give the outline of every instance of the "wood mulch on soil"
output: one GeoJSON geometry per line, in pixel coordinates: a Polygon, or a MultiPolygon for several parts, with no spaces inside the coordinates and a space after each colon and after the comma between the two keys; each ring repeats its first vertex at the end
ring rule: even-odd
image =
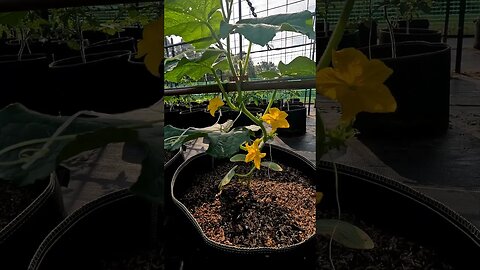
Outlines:
{"type": "Polygon", "coordinates": [[[23,187],[18,187],[12,184],[5,181],[0,180],[0,231],[17,216],[42,192],[38,187],[38,185],[23,187]]]}
{"type": "MultiPolygon", "coordinates": [[[[414,241],[390,233],[357,219],[352,215],[346,214],[342,214],[342,220],[352,223],[366,232],[374,242],[375,246],[372,250],[359,250],[347,248],[333,241],[332,248],[332,259],[336,270],[378,270],[382,269],[397,270],[451,270],[455,268],[446,262],[436,251],[420,245],[414,241]]],[[[331,270],[332,268],[329,259],[329,238],[324,236],[316,235],[317,245],[317,270],[331,270]]],[[[317,211],[317,216],[324,218],[332,218],[333,215],[317,211]]]]}
{"type": "MultiPolygon", "coordinates": [[[[250,187],[240,183],[236,177],[224,188],[221,195],[217,196],[219,182],[233,166],[229,161],[218,166],[212,171],[198,176],[189,190],[179,196],[180,200],[189,210],[197,220],[207,237],[216,242],[237,247],[273,247],[278,248],[298,243],[310,238],[315,232],[315,187],[305,175],[296,169],[288,167],[282,164],[283,172],[277,172],[270,170],[270,178],[266,168],[254,171],[250,187]]],[[[250,169],[247,164],[240,164],[236,171],[238,173],[246,173],[250,169]]]]}

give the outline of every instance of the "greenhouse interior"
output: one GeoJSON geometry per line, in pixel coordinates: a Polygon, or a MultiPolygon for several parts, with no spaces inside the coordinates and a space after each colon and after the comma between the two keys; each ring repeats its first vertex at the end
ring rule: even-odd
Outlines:
{"type": "Polygon", "coordinates": [[[0,65],[2,81],[0,111],[0,270],[244,269],[461,269],[480,269],[480,43],[480,0],[108,0],[1,0],[0,5],[0,65]]]}

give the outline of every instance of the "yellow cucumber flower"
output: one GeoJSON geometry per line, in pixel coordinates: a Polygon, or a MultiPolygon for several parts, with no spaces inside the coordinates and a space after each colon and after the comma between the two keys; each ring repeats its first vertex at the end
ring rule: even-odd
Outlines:
{"type": "Polygon", "coordinates": [[[282,111],[277,108],[270,108],[267,114],[266,114],[262,116],[262,120],[272,126],[272,132],[274,132],[279,128],[289,128],[290,126],[286,118],[288,115],[286,112],[282,111]]]}
{"type": "Polygon", "coordinates": [[[318,71],[316,77],[317,92],[333,100],[337,100],[342,105],[342,115],[341,120],[345,122],[350,123],[354,120],[357,113],[362,112],[370,112],[374,113],[387,112],[394,112],[397,106],[396,102],[389,89],[384,84],[385,80],[394,72],[378,59],[369,60],[363,53],[356,49],[348,48],[333,53],[333,68],[329,67],[318,71]]]}
{"type": "Polygon", "coordinates": [[[218,109],[220,107],[224,105],[224,103],[221,98],[217,96],[209,101],[209,104],[207,108],[210,112],[210,113],[214,118],[215,114],[215,113],[218,109]]]}
{"type": "Polygon", "coordinates": [[[245,158],[245,162],[251,162],[253,159],[255,167],[260,170],[260,166],[261,158],[264,158],[266,155],[266,153],[261,153],[259,147],[259,143],[263,140],[261,139],[257,139],[252,143],[254,144],[250,145],[247,142],[246,146],[245,146],[248,152],[245,158]]]}

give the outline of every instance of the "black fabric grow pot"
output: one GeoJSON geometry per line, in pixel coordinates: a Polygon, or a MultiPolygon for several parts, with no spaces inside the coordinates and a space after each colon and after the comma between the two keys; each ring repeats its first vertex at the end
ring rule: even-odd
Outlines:
{"type": "MultiPolygon", "coordinates": [[[[355,214],[356,218],[374,226],[383,231],[406,238],[416,244],[435,250],[443,260],[458,269],[480,269],[480,262],[477,257],[480,252],[480,231],[473,225],[461,216],[441,203],[397,181],[360,169],[343,165],[337,164],[339,180],[338,189],[342,213],[355,214]]],[[[317,168],[317,191],[321,191],[324,195],[322,201],[318,206],[322,210],[337,209],[335,197],[335,183],[332,162],[320,161],[317,168]]]]}
{"type": "Polygon", "coordinates": [[[87,47],[85,49],[86,53],[98,53],[110,51],[116,51],[127,50],[132,52],[136,52],[135,39],[131,37],[119,37],[121,38],[116,38],[103,40],[98,42],[92,43],[87,47]]]}
{"type": "Polygon", "coordinates": [[[171,197],[169,193],[170,188],[172,179],[174,174],[177,169],[185,160],[183,153],[184,153],[183,149],[181,146],[168,161],[167,159],[166,162],[164,166],[164,190],[167,191],[165,197],[165,211],[168,215],[169,214],[173,211],[173,202],[171,197]]]}
{"type": "MultiPolygon", "coordinates": [[[[394,28],[394,37],[396,43],[400,42],[411,41],[423,41],[428,42],[437,43],[441,42],[442,35],[440,31],[434,30],[425,29],[417,28],[410,28],[408,34],[406,28],[394,28]]],[[[389,30],[387,29],[380,30],[379,43],[382,44],[387,43],[391,43],[389,30]]]]}
{"type": "Polygon", "coordinates": [[[63,204],[62,195],[59,182],[55,173],[52,173],[50,177],[36,183],[31,187],[39,190],[39,194],[34,201],[0,231],[0,269],[17,270],[25,270],[36,249],[46,235],[62,220],[65,215],[63,204]]]}
{"type": "MultiPolygon", "coordinates": [[[[166,249],[169,251],[167,269],[182,269],[178,266],[183,265],[183,269],[288,269],[313,269],[314,262],[313,235],[303,242],[283,248],[249,248],[229,246],[212,241],[203,233],[200,227],[183,203],[178,200],[177,196],[186,190],[197,174],[211,171],[213,167],[223,162],[230,162],[227,160],[215,160],[209,155],[202,153],[185,161],[176,171],[171,184],[171,194],[176,207],[176,212],[166,230],[170,232],[167,241],[166,249]]],[[[273,159],[278,161],[287,166],[295,168],[309,177],[315,177],[315,166],[305,158],[287,149],[272,145],[271,152],[273,159]]],[[[266,159],[269,158],[270,150],[268,150],[266,159]]]]}
{"type": "Polygon", "coordinates": [[[147,249],[152,241],[152,228],[161,234],[160,228],[163,224],[163,216],[157,209],[153,208],[151,203],[134,195],[126,189],[123,189],[106,195],[88,203],[74,212],[65,219],[46,237],[38,248],[28,267],[29,270],[87,270],[95,270],[102,269],[102,260],[112,258],[121,258],[128,255],[137,250],[147,249]],[[152,216],[159,216],[158,222],[153,222],[152,216]]]}
{"type": "Polygon", "coordinates": [[[208,111],[206,111],[204,107],[197,107],[189,109],[184,110],[179,113],[178,121],[172,124],[173,126],[183,128],[193,127],[200,128],[207,127],[216,123],[217,117],[212,117],[208,111]]]}
{"type": "MultiPolygon", "coordinates": [[[[340,49],[352,47],[356,48],[360,47],[360,40],[359,31],[357,30],[346,30],[338,46],[338,49],[340,49]]],[[[319,61],[321,56],[324,52],[328,44],[328,42],[332,33],[332,31],[330,31],[326,37],[325,32],[319,31],[317,31],[316,40],[316,57],[317,61],[319,61]]]]}
{"type": "Polygon", "coordinates": [[[378,26],[377,21],[373,20],[370,24],[370,22],[366,22],[358,24],[359,36],[359,46],[363,47],[365,46],[369,46],[369,39],[370,41],[370,45],[376,45],[378,42],[378,26]]]}
{"type": "Polygon", "coordinates": [[[55,90],[57,101],[61,107],[61,113],[64,115],[70,115],[75,113],[80,110],[92,110],[105,113],[118,113],[150,106],[158,101],[162,97],[161,84],[162,78],[157,78],[148,73],[143,63],[136,63],[129,61],[131,53],[130,51],[113,51],[86,55],[87,63],[82,63],[81,57],[74,57],[56,61],[50,64],[51,85],[55,90]]]}
{"type": "Polygon", "coordinates": [[[33,110],[49,114],[55,114],[59,105],[53,102],[54,94],[48,86],[47,88],[48,79],[47,75],[48,69],[48,60],[45,54],[24,54],[19,62],[16,55],[4,55],[0,56],[0,71],[2,78],[2,88],[0,96],[0,109],[11,103],[18,102],[33,110]]]}
{"type": "Polygon", "coordinates": [[[286,119],[291,127],[287,128],[280,128],[276,131],[279,136],[300,136],[306,133],[306,118],[307,114],[306,111],[306,107],[297,105],[290,105],[289,107],[285,106],[281,109],[288,114],[286,119]]]}
{"type": "MultiPolygon", "coordinates": [[[[428,19],[412,19],[408,24],[410,25],[408,26],[412,28],[425,29],[429,29],[430,23],[428,19]]],[[[406,28],[407,26],[407,21],[405,20],[399,20],[398,23],[398,27],[401,28],[406,28]]]]}
{"type": "MultiPolygon", "coordinates": [[[[385,135],[392,136],[428,136],[441,134],[447,131],[449,122],[450,80],[450,56],[451,50],[448,45],[439,43],[417,42],[397,43],[397,59],[391,58],[391,48],[389,44],[371,46],[372,58],[379,58],[389,67],[393,69],[393,73],[384,84],[389,88],[397,103],[397,110],[393,113],[359,113],[354,125],[360,132],[360,136],[381,136],[385,135]]],[[[361,48],[363,52],[368,56],[368,48],[361,48]]]]}

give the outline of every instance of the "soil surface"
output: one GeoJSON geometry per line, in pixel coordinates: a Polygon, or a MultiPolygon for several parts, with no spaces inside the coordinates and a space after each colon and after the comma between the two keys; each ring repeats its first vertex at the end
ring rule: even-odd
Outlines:
{"type": "Polygon", "coordinates": [[[0,231],[19,214],[36,198],[41,191],[37,188],[33,186],[25,187],[18,187],[5,181],[0,180],[0,231]]]}
{"type": "MultiPolygon", "coordinates": [[[[382,269],[401,270],[415,270],[419,269],[428,270],[450,270],[455,268],[447,263],[433,250],[422,246],[415,242],[408,239],[391,234],[355,218],[353,215],[343,214],[341,219],[357,226],[366,232],[374,242],[375,246],[372,250],[358,250],[347,248],[333,241],[332,248],[332,259],[336,269],[341,270],[351,269],[352,270],[378,270],[382,269]]],[[[317,235],[317,270],[331,270],[332,268],[329,259],[329,242],[330,238],[317,235]]],[[[332,214],[316,212],[318,217],[325,218],[333,218],[332,214]]]]}
{"type": "MultiPolygon", "coordinates": [[[[270,178],[266,168],[254,171],[249,188],[235,177],[224,189],[221,195],[217,196],[219,182],[233,166],[229,161],[216,167],[214,171],[204,174],[198,175],[191,188],[178,197],[190,211],[199,223],[207,237],[216,242],[239,247],[282,247],[298,243],[307,239],[315,233],[315,188],[303,173],[293,168],[280,164],[284,171],[280,172],[270,171],[270,178]]],[[[249,169],[249,165],[237,163],[237,173],[246,173],[249,169]]]]}

